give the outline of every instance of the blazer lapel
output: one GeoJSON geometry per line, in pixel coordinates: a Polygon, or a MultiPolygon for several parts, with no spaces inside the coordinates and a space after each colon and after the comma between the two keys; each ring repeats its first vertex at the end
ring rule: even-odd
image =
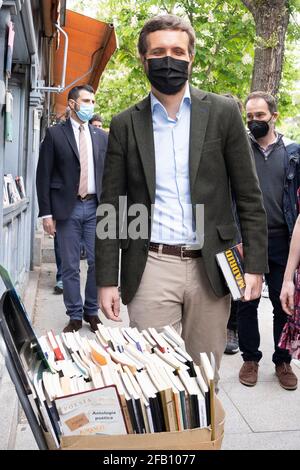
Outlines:
{"type": "Polygon", "coordinates": [[[200,162],[204,140],[209,116],[210,106],[210,101],[204,101],[203,98],[208,95],[191,87],[191,100],[192,104],[191,109],[190,141],[189,160],[190,187],[191,195],[196,178],[200,162]]]}
{"type": "Polygon", "coordinates": [[[151,203],[155,203],[155,189],[156,185],[155,170],[155,156],[153,132],[152,115],[150,101],[150,96],[137,105],[137,109],[132,114],[133,127],[138,148],[144,171],[147,186],[150,197],[151,203]]]}
{"type": "Polygon", "coordinates": [[[71,122],[70,118],[69,120],[68,118],[64,125],[62,125],[62,128],[65,133],[70,145],[71,145],[72,149],[80,162],[80,158],[78,149],[75,138],[71,122]]]}

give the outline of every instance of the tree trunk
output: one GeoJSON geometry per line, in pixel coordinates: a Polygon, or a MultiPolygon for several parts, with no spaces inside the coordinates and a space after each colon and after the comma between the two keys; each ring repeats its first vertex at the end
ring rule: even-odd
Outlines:
{"type": "Polygon", "coordinates": [[[254,18],[256,29],[257,43],[255,48],[254,65],[252,77],[251,91],[261,90],[269,93],[276,97],[278,91],[282,73],[284,55],[285,37],[289,21],[288,0],[242,0],[244,4],[252,14],[254,18]]]}

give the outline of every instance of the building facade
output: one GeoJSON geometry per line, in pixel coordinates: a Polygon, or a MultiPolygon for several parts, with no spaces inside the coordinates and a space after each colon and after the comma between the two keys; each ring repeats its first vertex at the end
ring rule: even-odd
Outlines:
{"type": "MultiPolygon", "coordinates": [[[[116,47],[116,40],[113,26],[78,14],[66,9],[66,0],[0,0],[0,197],[0,263],[9,273],[14,283],[20,290],[26,281],[28,271],[33,268],[37,251],[35,241],[38,211],[35,184],[35,178],[40,142],[45,133],[45,129],[55,121],[55,117],[62,114],[66,105],[68,88],[74,84],[90,83],[97,90],[100,76],[116,47]],[[14,198],[14,193],[18,192],[14,182],[23,182],[25,194],[14,198]]],[[[0,296],[4,288],[0,280],[0,296]]]]}
{"type": "Polygon", "coordinates": [[[35,170],[37,162],[41,135],[41,128],[47,124],[48,109],[44,93],[36,89],[38,83],[47,83],[51,64],[51,38],[53,31],[46,33],[47,17],[55,19],[62,13],[58,8],[65,8],[64,2],[25,0],[6,1],[2,0],[0,4],[0,104],[1,108],[0,123],[0,263],[7,269],[16,285],[22,285],[26,280],[26,274],[33,266],[33,248],[37,209],[35,189],[35,170]],[[16,188],[8,182],[17,177],[21,177],[25,191],[22,198],[14,198],[12,194],[16,188]]]}

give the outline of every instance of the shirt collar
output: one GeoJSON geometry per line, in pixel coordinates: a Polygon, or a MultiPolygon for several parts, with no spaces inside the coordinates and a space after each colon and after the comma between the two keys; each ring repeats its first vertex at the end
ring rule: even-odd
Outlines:
{"type": "Polygon", "coordinates": [[[278,133],[279,132],[274,131],[276,138],[272,143],[268,145],[264,150],[263,146],[262,148],[258,142],[250,132],[249,134],[251,139],[254,143],[260,150],[264,155],[266,155],[270,154],[273,149],[278,143],[281,139],[282,138],[282,134],[278,133]]]}
{"type": "MultiPolygon", "coordinates": [[[[269,144],[267,148],[272,146],[278,143],[278,142],[282,136],[281,134],[275,131],[274,130],[275,136],[275,140],[270,144],[269,144]]],[[[256,143],[259,147],[261,147],[259,143],[251,133],[250,131],[249,134],[249,135],[252,141],[256,143]]]]}
{"type": "MultiPolygon", "coordinates": [[[[75,129],[73,130],[79,131],[80,124],[71,117],[70,119],[71,121],[72,127],[75,129]]],[[[82,123],[82,125],[86,128],[88,128],[88,122],[84,122],[86,123],[82,123]]]]}
{"type": "MultiPolygon", "coordinates": [[[[167,115],[167,112],[164,106],[152,92],[150,92],[151,107],[152,115],[155,110],[156,107],[161,107],[165,112],[167,115]]],[[[184,102],[188,103],[189,105],[191,104],[191,100],[190,89],[188,82],[186,85],[185,92],[183,97],[179,108],[178,115],[180,114],[181,109],[184,102]]]]}

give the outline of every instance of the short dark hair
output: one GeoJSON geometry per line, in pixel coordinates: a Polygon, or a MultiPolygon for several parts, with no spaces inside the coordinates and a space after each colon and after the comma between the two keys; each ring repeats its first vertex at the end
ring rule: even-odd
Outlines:
{"type": "Polygon", "coordinates": [[[103,123],[103,121],[102,117],[98,114],[94,114],[92,118],[90,119],[89,123],[92,124],[92,122],[97,121],[103,123]]]}
{"type": "Polygon", "coordinates": [[[195,43],[196,38],[194,30],[189,21],[175,15],[167,14],[163,15],[158,15],[152,18],[146,22],[141,31],[139,36],[138,45],[138,50],[140,55],[143,56],[147,53],[147,36],[151,33],[156,31],[165,30],[178,30],[183,31],[187,33],[189,38],[189,44],[188,49],[190,55],[194,55],[195,43]]]}
{"type": "Polygon", "coordinates": [[[248,95],[245,101],[245,105],[252,99],[262,98],[267,104],[270,112],[272,114],[277,111],[277,104],[275,98],[270,94],[266,92],[262,91],[254,91],[248,95]]]}
{"type": "Polygon", "coordinates": [[[95,93],[93,87],[87,84],[83,85],[81,85],[73,87],[69,92],[68,95],[68,101],[71,99],[75,101],[76,101],[79,96],[80,92],[80,91],[84,90],[94,94],[95,93]]]}

